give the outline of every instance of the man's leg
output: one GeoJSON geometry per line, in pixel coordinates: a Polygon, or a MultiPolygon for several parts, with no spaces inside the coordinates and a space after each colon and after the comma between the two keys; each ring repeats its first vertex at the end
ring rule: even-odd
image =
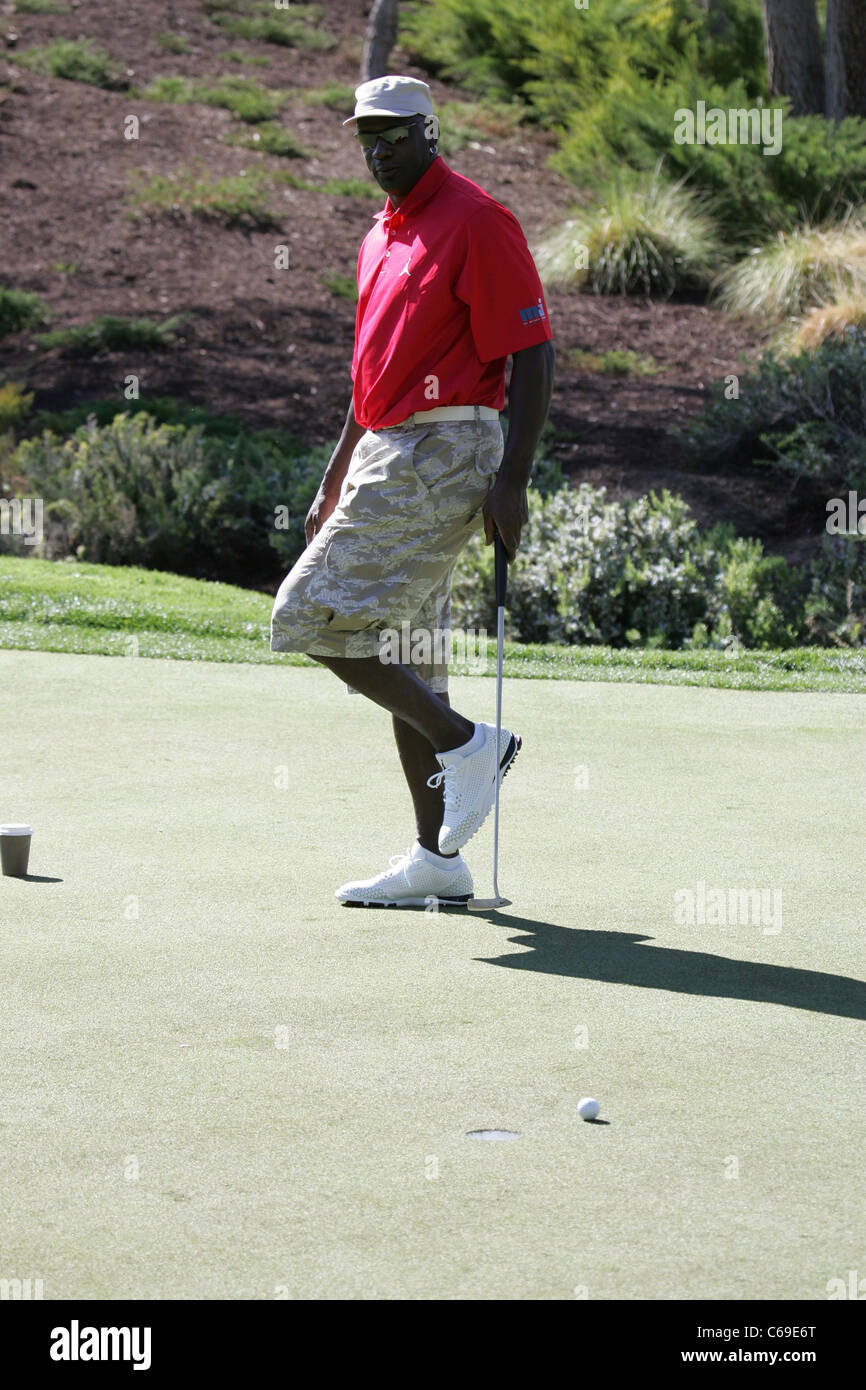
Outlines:
{"type": "MultiPolygon", "coordinates": [[[[428,787],[428,779],[440,769],[429,740],[410,725],[397,716],[393,716],[393,729],[402,767],[412,797],[415,813],[417,837],[422,847],[434,854],[439,854],[438,837],[444,814],[444,800],[441,787],[428,787]]],[[[436,696],[446,704],[450,704],[448,694],[443,692],[436,696]]],[[[454,850],[447,858],[456,858],[459,852],[454,850]]]]}
{"type": "Polygon", "coordinates": [[[331,657],[310,653],[314,659],[331,670],[348,685],[399,718],[427,739],[434,752],[445,752],[464,746],[473,736],[476,726],[442,701],[411,668],[395,663],[383,663],[378,656],[363,658],[331,657]]]}

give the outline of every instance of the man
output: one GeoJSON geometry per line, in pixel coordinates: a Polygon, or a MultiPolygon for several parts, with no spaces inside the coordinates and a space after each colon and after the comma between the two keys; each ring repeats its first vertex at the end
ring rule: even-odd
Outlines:
{"type": "Polygon", "coordinates": [[[357,87],[355,113],[343,124],[355,127],[368,167],[388,197],[360,251],[352,400],[343,430],[306,520],[307,548],[281,586],[273,605],[271,650],[307,652],[357,691],[390,712],[399,755],[414,805],[417,837],[412,847],[375,878],[344,884],[334,895],[348,905],[423,905],[427,902],[465,903],[473,894],[472,878],[459,850],[481,826],[492,807],[498,768],[503,776],[521,747],[521,739],[504,728],[497,748],[495,726],[469,719],[451,707],[447,692],[447,665],[434,659],[398,664],[382,649],[380,633],[410,624],[411,648],[427,655],[415,638],[449,630],[451,573],[461,549],[483,522],[488,545],[497,529],[512,561],[528,514],[526,488],[552,390],[554,353],[541,284],[517,219],[477,185],[452,171],[437,154],[437,126],[428,84],[408,77],[388,75],[357,87]],[[512,355],[508,437],[504,445],[498,415],[505,402],[505,365],[512,355]]]}

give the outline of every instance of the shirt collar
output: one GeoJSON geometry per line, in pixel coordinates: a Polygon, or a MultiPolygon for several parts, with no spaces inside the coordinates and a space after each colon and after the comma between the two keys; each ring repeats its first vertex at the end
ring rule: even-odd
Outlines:
{"type": "Polygon", "coordinates": [[[437,156],[425,172],[402,201],[398,207],[394,208],[388,196],[384,209],[376,215],[376,220],[380,220],[386,225],[398,226],[433,197],[451,173],[450,168],[441,156],[437,156]]]}

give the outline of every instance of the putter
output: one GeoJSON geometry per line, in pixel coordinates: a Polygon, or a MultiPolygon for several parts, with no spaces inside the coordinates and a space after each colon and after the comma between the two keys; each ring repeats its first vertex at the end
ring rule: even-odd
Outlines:
{"type": "MultiPolygon", "coordinates": [[[[502,540],[497,529],[494,537],[495,583],[497,610],[497,677],[496,700],[496,746],[498,751],[501,728],[501,706],[503,671],[504,617],[507,582],[507,557],[502,540]]],[[[497,767],[495,792],[493,877],[494,897],[487,899],[472,898],[467,905],[470,911],[481,912],[508,905],[510,901],[500,895],[498,883],[499,794],[502,777],[501,769],[497,767]]]]}

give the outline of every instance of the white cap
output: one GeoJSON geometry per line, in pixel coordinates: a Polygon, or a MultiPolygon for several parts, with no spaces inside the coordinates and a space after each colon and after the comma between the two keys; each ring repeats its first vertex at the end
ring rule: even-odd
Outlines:
{"type": "Polygon", "coordinates": [[[358,118],[390,116],[404,117],[433,114],[433,104],[429,85],[412,77],[387,75],[362,84],[355,89],[356,102],[354,115],[342,123],[346,125],[356,122],[358,118]]]}
{"type": "Polygon", "coordinates": [[[19,836],[32,835],[32,827],[27,824],[4,824],[0,826],[0,835],[7,836],[19,836]]]}

